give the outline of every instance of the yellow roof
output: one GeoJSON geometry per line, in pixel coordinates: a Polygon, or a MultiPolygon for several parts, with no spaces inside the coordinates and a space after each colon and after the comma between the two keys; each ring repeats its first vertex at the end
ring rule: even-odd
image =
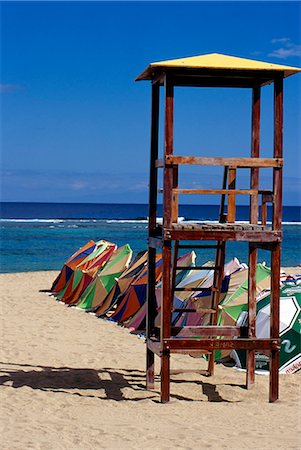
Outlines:
{"type": "Polygon", "coordinates": [[[182,68],[187,69],[217,69],[219,70],[224,69],[225,71],[230,70],[244,70],[253,72],[256,77],[256,71],[265,71],[269,72],[279,71],[284,72],[284,77],[288,76],[301,71],[301,68],[294,67],[248,59],[215,53],[209,54],[163,61],[151,63],[135,80],[145,80],[152,79],[157,72],[163,69],[178,69],[182,68]]]}

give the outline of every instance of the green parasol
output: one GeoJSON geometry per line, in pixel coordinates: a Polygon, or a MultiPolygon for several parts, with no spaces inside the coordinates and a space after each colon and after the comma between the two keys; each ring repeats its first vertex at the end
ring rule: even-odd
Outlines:
{"type": "MultiPolygon", "coordinates": [[[[293,373],[301,369],[301,334],[300,330],[301,326],[301,285],[291,284],[282,287],[280,293],[280,316],[279,331],[281,342],[279,372],[287,374],[293,373]]],[[[257,303],[256,336],[260,338],[266,338],[270,337],[270,293],[260,299],[257,303]]],[[[255,365],[256,369],[264,371],[269,370],[269,359],[268,355],[256,352],[255,365]]],[[[246,368],[246,352],[242,351],[237,351],[232,353],[238,367],[246,368]]]]}

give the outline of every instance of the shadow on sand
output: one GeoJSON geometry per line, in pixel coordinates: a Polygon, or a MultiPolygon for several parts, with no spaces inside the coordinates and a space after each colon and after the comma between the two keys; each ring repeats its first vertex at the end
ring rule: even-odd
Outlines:
{"type": "MultiPolygon", "coordinates": [[[[145,372],[134,369],[121,369],[103,368],[98,370],[86,368],[35,366],[27,364],[1,363],[2,367],[0,370],[0,385],[16,388],[20,388],[24,386],[43,391],[59,392],[84,397],[98,398],[102,400],[129,401],[140,401],[149,399],[155,402],[159,402],[159,390],[149,391],[145,390],[145,372]],[[98,395],[94,392],[81,392],[86,390],[102,391],[104,395],[98,395]],[[125,396],[123,391],[127,387],[129,395],[125,396]],[[134,392],[140,392],[139,398],[134,392]]],[[[199,385],[209,402],[230,402],[222,398],[218,392],[216,384],[197,380],[172,379],[172,383],[191,383],[199,385]]],[[[171,398],[180,400],[191,401],[197,401],[196,399],[176,394],[171,394],[171,398]]],[[[244,385],[234,384],[227,384],[236,387],[244,388],[244,385]]]]}

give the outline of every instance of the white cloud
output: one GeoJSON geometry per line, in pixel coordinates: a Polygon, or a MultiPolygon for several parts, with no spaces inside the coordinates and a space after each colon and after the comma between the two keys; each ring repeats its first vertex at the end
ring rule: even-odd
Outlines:
{"type": "Polygon", "coordinates": [[[275,38],[271,40],[272,45],[273,44],[282,44],[282,46],[278,48],[276,48],[271,52],[267,55],[269,56],[274,57],[281,59],[286,59],[294,56],[301,57],[301,45],[296,44],[289,38],[283,37],[285,38],[275,38]]]}
{"type": "Polygon", "coordinates": [[[275,38],[271,40],[271,43],[284,43],[292,41],[289,39],[291,38],[284,37],[282,38],[275,38]]]}

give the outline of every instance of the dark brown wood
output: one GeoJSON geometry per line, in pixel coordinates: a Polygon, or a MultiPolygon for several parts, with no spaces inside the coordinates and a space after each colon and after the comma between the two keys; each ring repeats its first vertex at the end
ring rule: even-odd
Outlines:
{"type": "MultiPolygon", "coordinates": [[[[248,273],[248,336],[253,339],[256,335],[256,277],[257,255],[257,247],[249,243],[248,273]]],[[[251,350],[247,352],[246,379],[246,386],[248,390],[254,387],[255,379],[255,350],[251,350]]]]}
{"type": "Polygon", "coordinates": [[[151,118],[151,134],[150,163],[149,186],[149,234],[155,229],[156,225],[157,203],[157,188],[158,178],[157,169],[155,166],[155,162],[158,157],[158,147],[159,125],[159,85],[155,83],[152,87],[152,95],[151,118]]]}
{"type": "Polygon", "coordinates": [[[262,225],[266,225],[267,223],[267,203],[264,201],[262,201],[261,212],[261,223],[262,225]]]}
{"type": "Polygon", "coordinates": [[[146,365],[146,389],[151,390],[153,390],[155,386],[154,385],[155,372],[154,357],[154,353],[148,348],[147,347],[146,356],[146,360],[147,358],[146,365]]]}
{"type": "Polygon", "coordinates": [[[209,166],[230,166],[238,168],[250,168],[254,167],[263,168],[276,167],[281,168],[283,165],[283,161],[282,157],[266,158],[235,158],[213,157],[180,156],[168,155],[165,158],[165,165],[169,165],[176,164],[178,165],[183,164],[200,165],[209,166]]]}
{"type": "Polygon", "coordinates": [[[163,249],[163,257],[162,284],[161,293],[162,297],[161,318],[161,334],[162,338],[170,337],[171,321],[172,297],[171,272],[172,268],[171,259],[171,246],[170,242],[165,242],[163,249]]]}
{"type": "MultiPolygon", "coordinates": [[[[165,83],[165,120],[164,149],[164,153],[165,157],[172,155],[173,151],[173,124],[174,116],[173,118],[174,110],[174,91],[173,86],[170,80],[166,76],[165,83]]],[[[165,165],[164,170],[164,174],[163,185],[164,189],[163,198],[163,221],[164,227],[169,227],[172,222],[172,198],[173,176],[173,167],[169,165],[165,165]]]]}
{"type": "Polygon", "coordinates": [[[178,196],[179,198],[178,188],[178,165],[174,165],[176,166],[173,166],[173,181],[172,200],[172,222],[178,222],[178,212],[179,208],[178,201],[179,203],[178,196]]]}
{"type": "Polygon", "coordinates": [[[212,351],[221,349],[228,350],[232,349],[247,350],[280,350],[280,339],[263,338],[249,339],[251,338],[220,339],[216,339],[176,338],[163,339],[163,345],[165,349],[172,351],[174,349],[191,350],[195,349],[212,351]]]}
{"type": "MultiPolygon", "coordinates": [[[[274,83],[274,158],[282,158],[283,154],[283,79],[277,79],[274,83]]],[[[282,230],[282,171],[279,167],[278,170],[273,170],[273,186],[274,196],[273,219],[273,229],[278,230],[282,230]]]]}
{"type": "MultiPolygon", "coordinates": [[[[280,271],[281,249],[280,244],[277,244],[272,251],[271,258],[271,289],[270,312],[270,334],[271,338],[279,339],[279,330],[280,308],[280,271]]],[[[279,349],[274,349],[270,355],[270,380],[269,401],[273,402],[277,400],[279,396],[279,349]]]]}
{"type": "Polygon", "coordinates": [[[261,214],[261,223],[262,225],[266,225],[267,223],[267,203],[272,203],[273,205],[274,199],[273,192],[271,191],[259,191],[259,195],[260,193],[262,197],[261,214]]]}
{"type": "MultiPolygon", "coordinates": [[[[272,83],[275,77],[279,76],[279,71],[272,71],[258,70],[218,69],[202,68],[201,74],[199,69],[190,68],[168,67],[152,67],[153,72],[151,78],[161,79],[163,84],[163,75],[168,73],[168,75],[173,77],[173,82],[175,86],[194,87],[208,87],[251,88],[258,86],[262,86],[272,83]]],[[[145,78],[137,78],[137,80],[145,78]]]]}
{"type": "MultiPolygon", "coordinates": [[[[259,158],[260,146],[260,92],[261,94],[260,88],[254,88],[252,94],[252,125],[251,148],[251,158],[259,158]]],[[[259,212],[258,196],[250,196],[250,223],[258,224],[258,210],[259,212]]],[[[251,168],[251,181],[250,185],[251,189],[258,190],[259,186],[259,168],[251,168]]]]}
{"type": "Polygon", "coordinates": [[[225,194],[234,195],[238,194],[243,195],[251,195],[253,196],[258,194],[258,191],[254,189],[173,189],[173,193],[176,194],[204,194],[208,195],[213,194],[220,194],[218,195],[225,194]]]}
{"type": "MultiPolygon", "coordinates": [[[[233,192],[232,193],[228,193],[228,205],[227,222],[229,223],[233,223],[235,222],[236,214],[236,194],[233,192]]],[[[228,175],[228,185],[229,191],[235,191],[236,185],[236,168],[230,167],[229,166],[228,175]]]]}
{"type": "MultiPolygon", "coordinates": [[[[179,312],[190,313],[194,313],[198,311],[196,309],[188,308],[174,308],[173,307],[172,312],[179,312]]],[[[171,331],[171,334],[175,334],[173,333],[175,332],[171,331]]],[[[172,329],[173,330],[173,326],[172,329]]]]}
{"type": "Polygon", "coordinates": [[[200,286],[201,287],[176,287],[174,290],[178,292],[199,292],[208,291],[208,288],[204,288],[200,286]]]}
{"type": "MultiPolygon", "coordinates": [[[[174,244],[174,252],[172,270],[172,275],[171,286],[172,293],[171,295],[173,300],[173,294],[176,287],[176,275],[178,267],[177,265],[178,255],[178,245],[179,245],[178,241],[175,241],[174,244]]],[[[185,267],[181,267],[182,270],[187,268],[185,267]]],[[[172,306],[171,304],[171,307],[173,310],[172,306]]]]}
{"type": "Polygon", "coordinates": [[[281,232],[265,231],[251,231],[222,230],[218,231],[212,230],[204,230],[192,229],[188,230],[174,229],[164,230],[164,238],[168,240],[169,239],[182,240],[202,240],[225,241],[236,241],[243,242],[241,241],[258,242],[280,242],[282,236],[281,232]]]}
{"type": "Polygon", "coordinates": [[[161,403],[165,403],[169,402],[170,398],[170,354],[169,350],[164,349],[161,358],[161,403]]]}
{"type": "MultiPolygon", "coordinates": [[[[225,223],[227,218],[226,215],[225,210],[226,194],[228,193],[222,193],[221,196],[219,214],[219,222],[221,223],[225,223]]],[[[224,169],[223,173],[222,190],[225,190],[227,186],[228,172],[228,166],[225,166],[224,169]]]]}
{"type": "MultiPolygon", "coordinates": [[[[152,86],[152,98],[151,121],[151,138],[150,161],[149,190],[149,211],[148,234],[151,235],[154,231],[156,227],[157,205],[157,169],[155,166],[155,162],[158,157],[158,144],[159,122],[159,84],[155,82],[152,86]]],[[[154,326],[156,311],[156,300],[155,293],[156,275],[155,271],[156,259],[156,250],[149,245],[148,254],[148,273],[147,296],[146,330],[146,337],[148,338],[152,333],[154,326]]],[[[154,389],[154,354],[148,347],[146,354],[146,385],[147,389],[154,389]]]]}

